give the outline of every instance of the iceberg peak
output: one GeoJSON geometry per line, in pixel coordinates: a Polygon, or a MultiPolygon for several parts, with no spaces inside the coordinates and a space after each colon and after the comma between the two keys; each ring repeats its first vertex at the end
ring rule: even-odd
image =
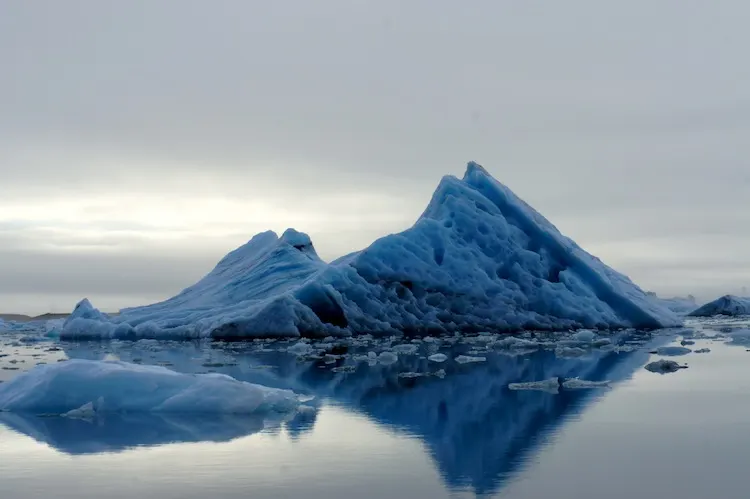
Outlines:
{"type": "Polygon", "coordinates": [[[123,334],[154,337],[313,336],[368,334],[474,332],[478,331],[561,330],[584,328],[657,328],[681,325],[681,321],[658,300],[562,235],[556,227],[475,162],[468,162],[463,179],[444,176],[424,213],[410,229],[375,240],[369,247],[328,264],[319,259],[308,235],[289,228],[279,237],[275,232],[263,232],[226,256],[211,273],[176,296],[161,303],[122,311],[118,316],[83,318],[63,329],[63,336],[116,336],[123,334]]]}

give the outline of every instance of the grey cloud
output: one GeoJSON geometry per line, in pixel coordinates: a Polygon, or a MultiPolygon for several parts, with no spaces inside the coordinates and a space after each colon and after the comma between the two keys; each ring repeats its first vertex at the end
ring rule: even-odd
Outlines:
{"type": "MultiPolygon", "coordinates": [[[[548,2],[346,0],[267,2],[182,0],[111,2],[84,0],[30,2],[11,0],[0,5],[0,201],[43,205],[50,198],[83,198],[94,195],[163,196],[164,201],[194,199],[197,206],[209,195],[238,200],[261,199],[276,207],[325,207],[331,220],[308,228],[303,217],[288,223],[311,233],[322,253],[329,257],[366,245],[375,236],[405,228],[420,212],[443,173],[459,174],[466,160],[477,160],[585,247],[604,248],[602,259],[646,281],[645,286],[672,289],[654,276],[669,272],[671,284],[683,269],[685,293],[735,286],[738,279],[719,270],[731,262],[742,277],[750,265],[713,247],[716,236],[740,253],[748,244],[746,206],[750,190],[750,65],[741,63],[750,38],[746,28],[750,5],[739,0],[720,3],[640,0],[616,3],[591,0],[548,2]],[[655,254],[639,255],[635,264],[622,248],[646,240],[663,253],[680,250],[671,264],[655,254]],[[330,210],[326,203],[346,193],[340,210],[330,210]],[[716,282],[700,279],[706,269],[715,269],[716,282]]],[[[257,214],[247,213],[248,223],[211,221],[224,232],[215,242],[200,241],[181,270],[160,270],[172,252],[187,251],[180,243],[153,245],[148,239],[159,231],[205,233],[205,220],[188,227],[149,228],[127,219],[128,206],[113,207],[103,220],[81,220],[81,227],[104,232],[102,243],[112,246],[106,262],[116,268],[123,249],[140,248],[138,264],[154,271],[129,273],[128,296],[143,294],[161,282],[189,284],[189,265],[208,268],[216,256],[261,229],[257,214]]],[[[71,265],[85,284],[92,270],[71,264],[66,256],[39,250],[39,228],[55,224],[53,213],[49,221],[5,220],[2,282],[35,293],[84,286],[31,279],[12,269],[14,260],[27,271],[71,265]]],[[[73,227],[59,227],[60,245],[80,243],[73,227]]],[[[105,273],[104,262],[96,271],[111,278],[110,292],[118,288],[116,273],[105,273]]],[[[89,285],[103,292],[103,280],[89,285]]]]}

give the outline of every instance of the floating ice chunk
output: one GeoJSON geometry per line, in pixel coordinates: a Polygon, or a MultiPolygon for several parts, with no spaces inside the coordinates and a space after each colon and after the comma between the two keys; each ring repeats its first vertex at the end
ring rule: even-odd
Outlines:
{"type": "Polygon", "coordinates": [[[572,378],[565,380],[562,384],[563,388],[568,389],[584,389],[604,387],[610,387],[610,381],[594,381],[582,380],[578,378],[572,378]]]}
{"type": "Polygon", "coordinates": [[[443,378],[446,376],[446,371],[443,369],[441,369],[431,374],[434,376],[442,379],[443,378]]]}
{"type": "Polygon", "coordinates": [[[411,372],[403,372],[398,374],[398,377],[401,378],[411,379],[414,378],[423,377],[424,375],[423,373],[411,372]]]}
{"type": "Polygon", "coordinates": [[[653,353],[663,356],[683,356],[693,351],[688,348],[684,347],[672,346],[667,346],[665,347],[661,347],[656,349],[653,353]]]}
{"type": "Polygon", "coordinates": [[[396,353],[389,351],[384,351],[378,355],[377,359],[379,363],[386,366],[394,364],[398,361],[398,356],[396,353]]]}
{"type": "Polygon", "coordinates": [[[593,331],[589,330],[581,330],[573,334],[572,338],[577,341],[581,343],[592,343],[597,337],[593,331]]]}
{"type": "Polygon", "coordinates": [[[484,362],[487,360],[486,357],[476,356],[459,355],[454,359],[457,363],[461,364],[472,363],[484,362]]]}
{"type": "Polygon", "coordinates": [[[287,352],[298,356],[302,356],[309,355],[313,350],[312,346],[308,342],[301,341],[287,349],[287,352]]]}
{"type": "Polygon", "coordinates": [[[711,350],[708,348],[702,348],[700,349],[696,350],[693,352],[697,354],[706,353],[710,353],[711,350]]]}
{"type": "Polygon", "coordinates": [[[651,372],[658,373],[662,374],[675,372],[681,369],[687,368],[687,366],[683,366],[672,360],[660,359],[660,360],[652,362],[646,365],[645,369],[651,372]]]}
{"type": "Polygon", "coordinates": [[[241,413],[245,414],[294,410],[298,404],[298,397],[292,391],[275,389],[236,380],[228,376],[214,373],[201,375],[183,374],[158,366],[147,366],[127,363],[72,359],[65,362],[38,366],[0,385],[0,411],[20,412],[38,414],[79,414],[88,411],[87,404],[92,403],[96,413],[130,412],[197,413],[241,413]]]}
{"type": "Polygon", "coordinates": [[[683,339],[681,342],[682,347],[683,346],[687,346],[694,345],[696,341],[683,339]]]}
{"type": "Polygon", "coordinates": [[[547,380],[527,382],[510,383],[507,387],[511,390],[528,390],[543,391],[551,393],[558,393],[559,387],[559,380],[556,376],[547,380]]]}
{"type": "Polygon", "coordinates": [[[439,363],[445,362],[448,358],[447,355],[440,353],[435,353],[437,354],[430,355],[428,358],[429,361],[439,363]]]}

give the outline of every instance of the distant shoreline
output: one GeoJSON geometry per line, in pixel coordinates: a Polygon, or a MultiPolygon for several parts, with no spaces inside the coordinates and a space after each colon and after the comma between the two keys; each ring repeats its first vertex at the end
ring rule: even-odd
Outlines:
{"type": "Polygon", "coordinates": [[[71,314],[67,313],[47,313],[37,316],[31,316],[23,314],[16,314],[8,313],[6,314],[0,313],[0,320],[6,321],[21,322],[29,322],[43,320],[50,320],[67,318],[71,314]]]}

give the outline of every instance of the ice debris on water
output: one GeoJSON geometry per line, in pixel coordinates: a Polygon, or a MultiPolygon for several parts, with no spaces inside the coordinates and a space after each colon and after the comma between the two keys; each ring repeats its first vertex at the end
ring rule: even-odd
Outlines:
{"type": "Polygon", "coordinates": [[[711,350],[708,348],[702,348],[700,349],[696,350],[693,352],[697,354],[706,353],[710,353],[711,350]]]}
{"type": "Polygon", "coordinates": [[[400,378],[404,378],[408,379],[422,377],[425,375],[423,373],[411,372],[403,372],[398,374],[399,379],[400,378]]]}
{"type": "Polygon", "coordinates": [[[572,378],[570,379],[566,379],[562,384],[563,388],[568,389],[584,389],[604,387],[610,387],[610,381],[594,381],[582,380],[578,378],[572,378]]]}
{"type": "Polygon", "coordinates": [[[550,379],[539,381],[525,382],[509,383],[508,388],[515,391],[526,390],[543,391],[551,393],[558,393],[559,387],[559,380],[556,376],[550,379]]]}
{"type": "Polygon", "coordinates": [[[313,350],[312,346],[308,343],[303,341],[301,341],[290,347],[287,350],[287,352],[300,356],[304,356],[310,354],[313,350]]]}
{"type": "Polygon", "coordinates": [[[573,335],[572,338],[577,341],[583,343],[592,343],[596,339],[596,335],[593,331],[589,330],[580,330],[573,335]]]}
{"type": "Polygon", "coordinates": [[[681,369],[685,369],[689,366],[679,364],[671,360],[661,359],[650,363],[645,366],[645,369],[651,372],[663,374],[676,372],[681,369]]]}

